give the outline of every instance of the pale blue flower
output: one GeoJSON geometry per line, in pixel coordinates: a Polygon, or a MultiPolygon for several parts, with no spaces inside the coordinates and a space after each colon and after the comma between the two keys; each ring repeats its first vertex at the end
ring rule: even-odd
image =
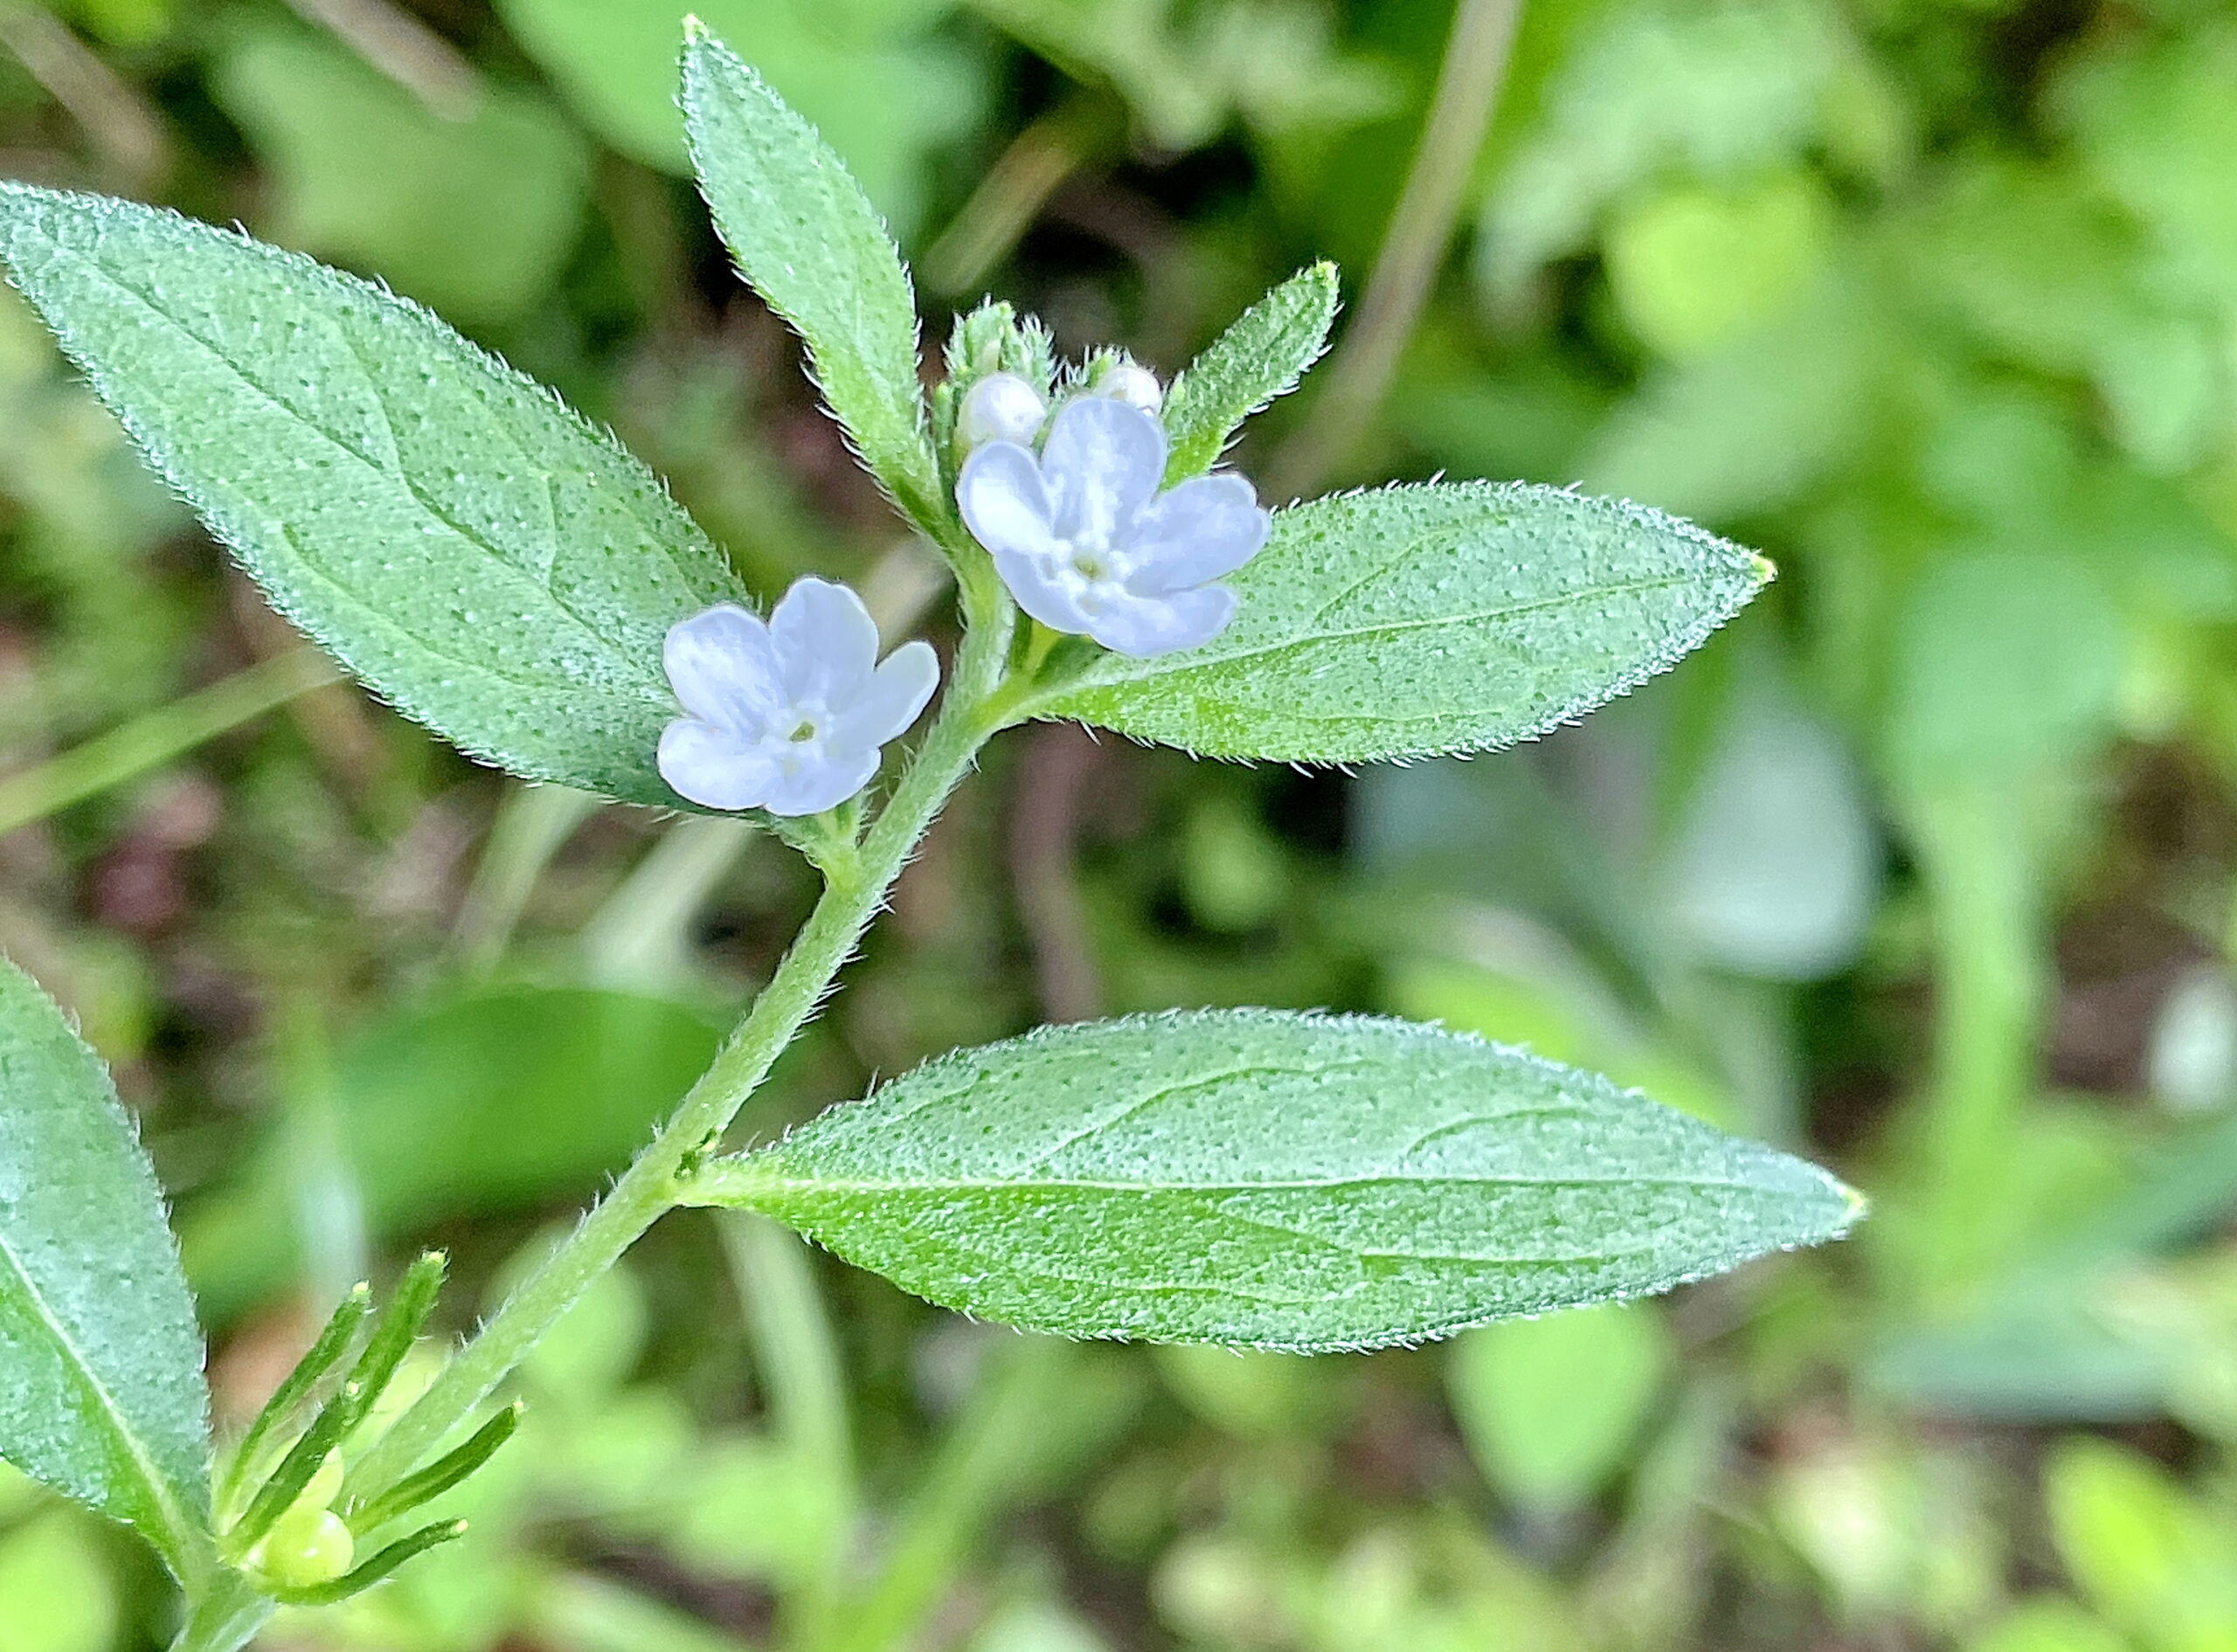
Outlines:
{"type": "Polygon", "coordinates": [[[1085,634],[1118,653],[1144,657],[1202,646],[1216,635],[1234,616],[1235,592],[1214,582],[1242,567],[1264,544],[1271,522],[1247,480],[1229,473],[1195,478],[1160,494],[1168,445],[1160,421],[1143,409],[1105,396],[1085,396],[1070,401],[1056,415],[1040,455],[1017,442],[993,441],[975,450],[965,465],[956,489],[960,512],[1022,610],[1053,630],[1085,634]]]}
{"type": "Polygon", "coordinates": [[[679,795],[707,807],[725,811],[758,807],[779,816],[813,816],[859,793],[878,770],[882,747],[915,722],[935,691],[939,665],[929,643],[912,640],[878,662],[878,631],[859,597],[844,586],[807,577],[793,584],[766,621],[731,604],[715,606],[670,628],[665,644],[666,673],[688,715],[667,724],[658,748],[659,771],[679,795]]]}

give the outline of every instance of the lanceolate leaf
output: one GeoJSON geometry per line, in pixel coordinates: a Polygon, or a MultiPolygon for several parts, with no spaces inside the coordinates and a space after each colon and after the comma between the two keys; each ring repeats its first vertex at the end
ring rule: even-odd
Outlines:
{"type": "Polygon", "coordinates": [[[1063,1333],[1326,1351],[1409,1342],[1499,1318],[1660,1290],[1769,1252],[1835,1237],[1857,1214],[1855,1196],[1810,1164],[1724,1135],[1597,1077],[1499,1046],[1393,1020],[1235,1011],[1181,1013],[1052,1029],[935,1061],[859,1103],[831,1111],[770,1149],[715,1166],[693,1198],[761,1210],[932,1301],[1001,1322],[1063,1333]]]}
{"type": "Polygon", "coordinates": [[[1337,268],[1325,261],[1299,273],[1249,308],[1174,381],[1165,399],[1161,415],[1171,443],[1167,475],[1168,484],[1206,471],[1247,417],[1292,390],[1322,352],[1338,304],[1337,268]]]}
{"type": "Polygon", "coordinates": [[[945,517],[925,428],[918,365],[918,327],[912,288],[898,252],[858,183],[821,136],[730,49],[695,24],[685,49],[682,99],[693,162],[715,222],[746,280],[807,342],[821,391],[875,475],[920,522],[945,517]]]}
{"type": "Polygon", "coordinates": [[[1270,544],[1229,582],[1243,598],[1235,622],[1209,646],[1148,660],[1105,655],[1084,680],[1035,709],[1214,757],[1331,763],[1420,757],[1505,746],[1569,722],[1673,663],[1739,610],[1770,577],[1770,565],[1754,554],[1650,508],[1524,484],[1458,483],[1396,487],[1326,498],[1277,513],[1270,544]]]}
{"type": "Polygon", "coordinates": [[[660,728],[678,712],[662,674],[661,639],[676,619],[745,594],[724,559],[640,463],[536,384],[471,345],[426,312],[375,287],[239,236],[130,203],[0,183],[0,259],[155,467],[190,501],[278,606],[380,695],[474,756],[514,772],[660,806],[683,806],[654,768],[660,728]]]}
{"type": "Polygon", "coordinates": [[[54,1003],[22,971],[0,959],[0,1459],[145,1533],[177,1569],[209,1520],[207,1402],[200,1336],[153,1173],[100,1060],[72,1033],[54,1003]]]}

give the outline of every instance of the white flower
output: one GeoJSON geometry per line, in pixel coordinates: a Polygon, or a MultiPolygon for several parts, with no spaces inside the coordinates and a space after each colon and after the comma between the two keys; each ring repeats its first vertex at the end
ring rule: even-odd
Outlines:
{"type": "Polygon", "coordinates": [[[761,807],[778,816],[810,816],[838,805],[864,788],[877,770],[882,746],[914,723],[934,692],[938,674],[938,657],[925,641],[910,641],[879,663],[877,628],[859,598],[845,586],[807,577],[794,583],[766,622],[733,605],[720,605],[676,625],[667,634],[664,653],[668,677],[689,715],[667,724],[658,747],[658,770],[676,793],[718,811],[761,807]]]}
{"type": "Polygon", "coordinates": [[[956,489],[960,513],[1021,606],[1035,619],[1059,632],[1086,634],[1117,653],[1142,657],[1202,646],[1222,630],[1235,612],[1236,596],[1215,581],[1243,566],[1264,545],[1271,522],[1247,480],[1229,473],[1199,477],[1160,494],[1167,440],[1157,418],[1125,402],[1094,395],[1075,398],[1056,414],[1040,457],[1021,444],[996,440],[976,450],[965,465],[956,489]]]}
{"type": "Polygon", "coordinates": [[[1163,388],[1153,373],[1132,362],[1121,362],[1107,370],[1095,386],[1095,393],[1153,413],[1158,411],[1163,397],[1163,388]]]}
{"type": "Polygon", "coordinates": [[[1029,445],[1038,434],[1047,414],[1046,404],[1034,386],[1018,375],[994,372],[975,382],[965,396],[958,414],[957,434],[967,450],[995,439],[1029,445]]]}

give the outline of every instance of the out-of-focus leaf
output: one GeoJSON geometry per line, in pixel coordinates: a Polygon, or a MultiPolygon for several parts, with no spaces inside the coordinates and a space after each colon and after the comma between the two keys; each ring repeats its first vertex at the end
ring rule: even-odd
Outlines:
{"type": "Polygon", "coordinates": [[[1903,773],[1982,778],[1984,775],[2025,773],[2030,767],[2072,757],[2109,732],[2123,661],[2123,642],[2119,619],[2097,581],[2074,560],[2043,555],[1977,553],[1931,570],[1911,598],[1897,637],[1887,736],[1889,756],[1903,773]]]}
{"type": "Polygon", "coordinates": [[[1332,496],[1277,513],[1270,544],[1229,582],[1242,599],[1236,619],[1208,646],[1145,660],[1111,654],[1036,709],[1209,756],[1329,763],[1406,757],[1498,747],[1546,732],[1673,665],[1754,597],[1770,571],[1761,557],[1657,511],[1539,486],[1445,483],[1332,496]]]}
{"type": "Polygon", "coordinates": [[[638,461],[537,385],[474,347],[423,309],[311,261],[152,208],[0,183],[0,257],[145,454],[285,612],[384,697],[474,755],[516,773],[660,806],[682,806],[654,765],[658,735],[676,706],[661,667],[661,638],[679,618],[745,593],[723,557],[638,461]]]}
{"type": "Polygon", "coordinates": [[[1650,1303],[1608,1304],[1472,1331],[1454,1345],[1445,1369],[1452,1408],[1480,1469],[1495,1487],[1519,1503],[1545,1510],[1569,1508],[1593,1496],[1620,1468],[1645,1422],[1672,1362],[1673,1350],[1659,1312],[1650,1303]]]}
{"type": "Polygon", "coordinates": [[[1853,960],[1877,902],[1883,854],[1860,771],[1834,730],[1779,694],[1744,694],[1720,733],[1662,862],[1661,882],[1666,918],[1698,956],[1720,967],[1775,979],[1810,980],[1834,972],[1853,960]]]}
{"type": "Polygon", "coordinates": [[[57,1006],[22,971],[0,959],[0,1455],[27,1473],[142,1532],[177,1570],[195,1550],[209,1518],[209,1440],[202,1343],[156,1179],[102,1063],[72,1032],[57,1006]]]}
{"type": "Polygon", "coordinates": [[[1216,1427],[1246,1439],[1264,1440],[1316,1434],[1332,1410],[1333,1372],[1329,1363],[1287,1354],[1244,1351],[1199,1344],[1170,1344],[1158,1348],[1156,1364],[1166,1382],[1192,1411],[1216,1427]]]}
{"type": "Polygon", "coordinates": [[[1858,303],[1853,282],[1831,281],[1789,313],[1706,354],[1652,371],[1631,397],[1617,406],[1585,445],[1576,465],[1587,487],[1657,503],[1701,520],[1720,522],[1790,504],[1851,459],[1869,426],[1884,326],[1869,305],[1858,303]]]}
{"type": "Polygon", "coordinates": [[[682,16],[691,10],[822,133],[880,210],[905,238],[922,218],[931,158],[969,133],[985,94],[976,59],[946,35],[930,32],[952,5],[940,0],[709,0],[688,8],[660,0],[500,0],[498,9],[510,31],[602,135],[627,154],[668,172],[689,170],[682,119],[676,107],[676,65],[683,45],[682,16]]]}
{"type": "Polygon", "coordinates": [[[466,324],[502,321],[549,300],[551,285],[575,241],[589,189],[590,162],[584,141],[546,100],[495,80],[483,85],[468,119],[448,121],[338,45],[297,29],[271,24],[247,31],[214,66],[213,88],[272,170],[275,185],[269,229],[274,238],[301,250],[357,266],[466,324]]]}
{"type": "Polygon", "coordinates": [[[2002,1533],[1992,1521],[1983,1476],[1974,1462],[1957,1454],[1877,1438],[1835,1436],[1806,1445],[1777,1465],[1770,1496],[1772,1523],[1815,1571],[1833,1607],[1844,1614],[1878,1619],[1903,1619],[1947,1633],[1976,1622],[2000,1593],[2006,1559],[2002,1533]]]}
{"type": "Polygon", "coordinates": [[[689,1197],[760,1210],[919,1294],[975,1315],[1062,1334],[1326,1351],[1416,1340],[1505,1317],[1664,1289],[1770,1251],[1834,1238],[1857,1214],[1855,1197],[1814,1166],[1720,1133],[1598,1078],[1505,1047],[1401,1022],[1235,1010],[1063,1026],[940,1059],[760,1151],[711,1169],[689,1197]]]}
{"type": "Polygon", "coordinates": [[[115,1644],[121,1615],[116,1590],[103,1557],[79,1520],[57,1511],[0,1536],[0,1652],[108,1652],[115,1644]]]}
{"type": "MultiPolygon", "coordinates": [[[[587,1191],[622,1166],[715,1054],[720,1033],[698,1013],[665,999],[588,990],[497,986],[404,1010],[351,1038],[335,1054],[333,1104],[343,1166],[354,1177],[375,1236],[398,1237],[445,1217],[523,1208],[556,1195],[587,1191]]],[[[294,1251],[285,1140],[276,1137],[255,1160],[244,1186],[202,1205],[184,1227],[189,1265],[213,1312],[234,1311],[287,1279],[294,1251]]]]}
{"type": "Polygon", "coordinates": [[[2170,275],[2186,290],[2227,308],[2237,306],[2237,196],[2229,189],[2227,157],[2237,146],[2237,32],[2224,17],[2153,38],[2137,36],[2105,51],[2074,54],[2068,72],[2053,88],[2050,108],[2071,132],[2090,169],[2147,226],[2170,275]]]}
{"type": "Polygon", "coordinates": [[[2102,1440],[2073,1437],[2061,1442],[2044,1467],[2044,1496],[2053,1540],[2067,1570],[2091,1602],[2112,1621],[2161,1647],[2209,1647],[2237,1638],[2237,1524],[2191,1498],[2161,1468],[2133,1451],[2102,1440]]]}
{"type": "Polygon", "coordinates": [[[1583,248],[1603,207],[1654,173],[1675,167],[1707,181],[1738,178],[1800,151],[1818,128],[1844,51],[1829,11],[1801,0],[1650,0],[1649,3],[1606,8],[1580,36],[1548,84],[1537,127],[1499,171],[1480,223],[1479,264],[1494,290],[1509,291],[1544,263],[1583,248]]]}
{"type": "Polygon", "coordinates": [[[1607,233],[1606,248],[1610,280],[1626,319],[1649,346],[1673,358],[1690,358],[1775,319],[1801,299],[1824,265],[1831,228],[1829,203],[1809,174],[1789,169],[1733,189],[1678,188],[1658,194],[1623,212],[1607,233]]]}
{"type": "Polygon", "coordinates": [[[2053,1598],[2039,1598],[2018,1607],[1984,1632],[1965,1642],[1964,1652],[2130,1652],[2130,1643],[2118,1633],[2072,1601],[2053,1598]]]}
{"type": "Polygon", "coordinates": [[[1310,0],[1238,0],[1182,12],[1171,0],[969,0],[972,9],[1079,79],[1105,81],[1119,91],[1155,143],[1174,151],[1199,149],[1238,115],[1264,135],[1347,128],[1387,114],[1396,99],[1390,76],[1372,60],[1341,50],[1332,38],[1328,9],[1310,0]]]}
{"type": "Polygon", "coordinates": [[[2074,1285],[2029,1282],[2005,1286],[1996,1302],[1962,1323],[1900,1335],[1880,1351],[1868,1372],[1874,1385],[1909,1404],[1937,1414],[2016,1423],[2136,1421],[2164,1414],[2173,1372],[2166,1351],[2121,1331],[2074,1285]]]}
{"type": "Polygon", "coordinates": [[[1921,241],[1919,277],[1939,297],[1946,297],[1998,348],[2050,371],[2088,377],[2102,395],[2112,435],[2139,461],[2157,471],[2180,470],[2205,457],[2237,405],[2237,387],[2214,342],[2219,329],[2198,300],[2170,287],[2133,219],[2075,170],[2003,163],[1977,163],[1958,172],[1921,241]]]}

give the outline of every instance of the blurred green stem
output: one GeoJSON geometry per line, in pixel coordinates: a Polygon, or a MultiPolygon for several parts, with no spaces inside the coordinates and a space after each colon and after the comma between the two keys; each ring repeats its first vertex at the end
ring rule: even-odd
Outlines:
{"type": "Polygon", "coordinates": [[[1063,1403],[1064,1378],[1073,1371],[1071,1345],[1055,1338],[1030,1336],[1003,1340],[987,1352],[992,1370],[979,1384],[968,1407],[945,1440],[890,1538],[883,1565],[869,1586],[821,1640],[804,1642],[804,1652],[886,1652],[910,1636],[954,1578],[957,1565],[1036,1451],[1033,1420],[1063,1403]]]}
{"type": "Polygon", "coordinates": [[[336,681],[340,672],[317,648],[305,646],[228,676],[191,695],[147,712],[134,721],[0,783],[0,835],[40,819],[157,767],[308,691],[336,681]]]}
{"type": "Polygon", "coordinates": [[[239,1573],[228,1570],[212,1570],[206,1590],[190,1596],[189,1615],[172,1644],[171,1652],[234,1652],[250,1641],[274,1614],[274,1603],[257,1592],[239,1573]]]}
{"type": "Polygon", "coordinates": [[[862,842],[857,869],[829,878],[821,900],[769,982],[714,1061],[607,1196],[504,1303],[422,1397],[352,1469],[344,1495],[371,1496],[404,1476],[472,1414],[597,1277],[606,1272],[653,1223],[675,1204],[681,1179],[718,1141],[785,1048],[824,998],[942,804],[1016,707],[1000,689],[1008,627],[981,622],[967,630],[950,689],[931,730],[862,842]]]}
{"type": "Polygon", "coordinates": [[[558,785],[519,783],[509,788],[493,821],[487,847],[459,913],[454,941],[464,968],[474,976],[488,975],[501,962],[540,879],[557,854],[598,805],[598,799],[587,793],[558,785]]]}
{"type": "Polygon", "coordinates": [[[1271,466],[1264,494],[1277,501],[1308,493],[1351,450],[1380,406],[1433,285],[1497,104],[1518,24],[1522,0],[1460,0],[1422,137],[1357,313],[1324,377],[1323,386],[1305,424],[1271,466]]]}
{"type": "Polygon", "coordinates": [[[829,1503],[817,1506],[829,1517],[814,1574],[786,1603],[790,1645],[810,1646],[828,1635],[856,1514],[859,1493],[844,1372],[835,1335],[819,1291],[806,1241],[779,1224],[751,1213],[735,1212],[720,1215],[720,1232],[751,1337],[765,1393],[771,1430],[796,1461],[810,1465],[835,1493],[829,1503]]]}
{"type": "Polygon", "coordinates": [[[965,204],[918,263],[916,275],[926,293],[944,296],[961,294],[977,287],[1017,244],[1047,201],[1099,143],[1098,123],[1084,100],[1076,100],[1035,120],[1011,142],[965,204]]]}
{"type": "Polygon", "coordinates": [[[2008,786],[1956,780],[1915,798],[1911,811],[1915,844],[1933,905],[1936,953],[1936,1073],[1925,1123],[1923,1230],[1915,1235],[1918,1285],[1928,1296],[1943,1296],[1977,1275],[1993,1240],[1991,1225],[2005,1205],[1996,1191],[2023,1109],[2033,1087],[2033,1054],[2047,993],[2030,811],[2008,786]]]}
{"type": "Polygon", "coordinates": [[[758,833],[753,823],[738,817],[691,817],[677,822],[603,903],[581,932],[580,944],[586,977],[597,985],[623,990],[668,991],[689,978],[692,924],[710,895],[758,833]]]}

